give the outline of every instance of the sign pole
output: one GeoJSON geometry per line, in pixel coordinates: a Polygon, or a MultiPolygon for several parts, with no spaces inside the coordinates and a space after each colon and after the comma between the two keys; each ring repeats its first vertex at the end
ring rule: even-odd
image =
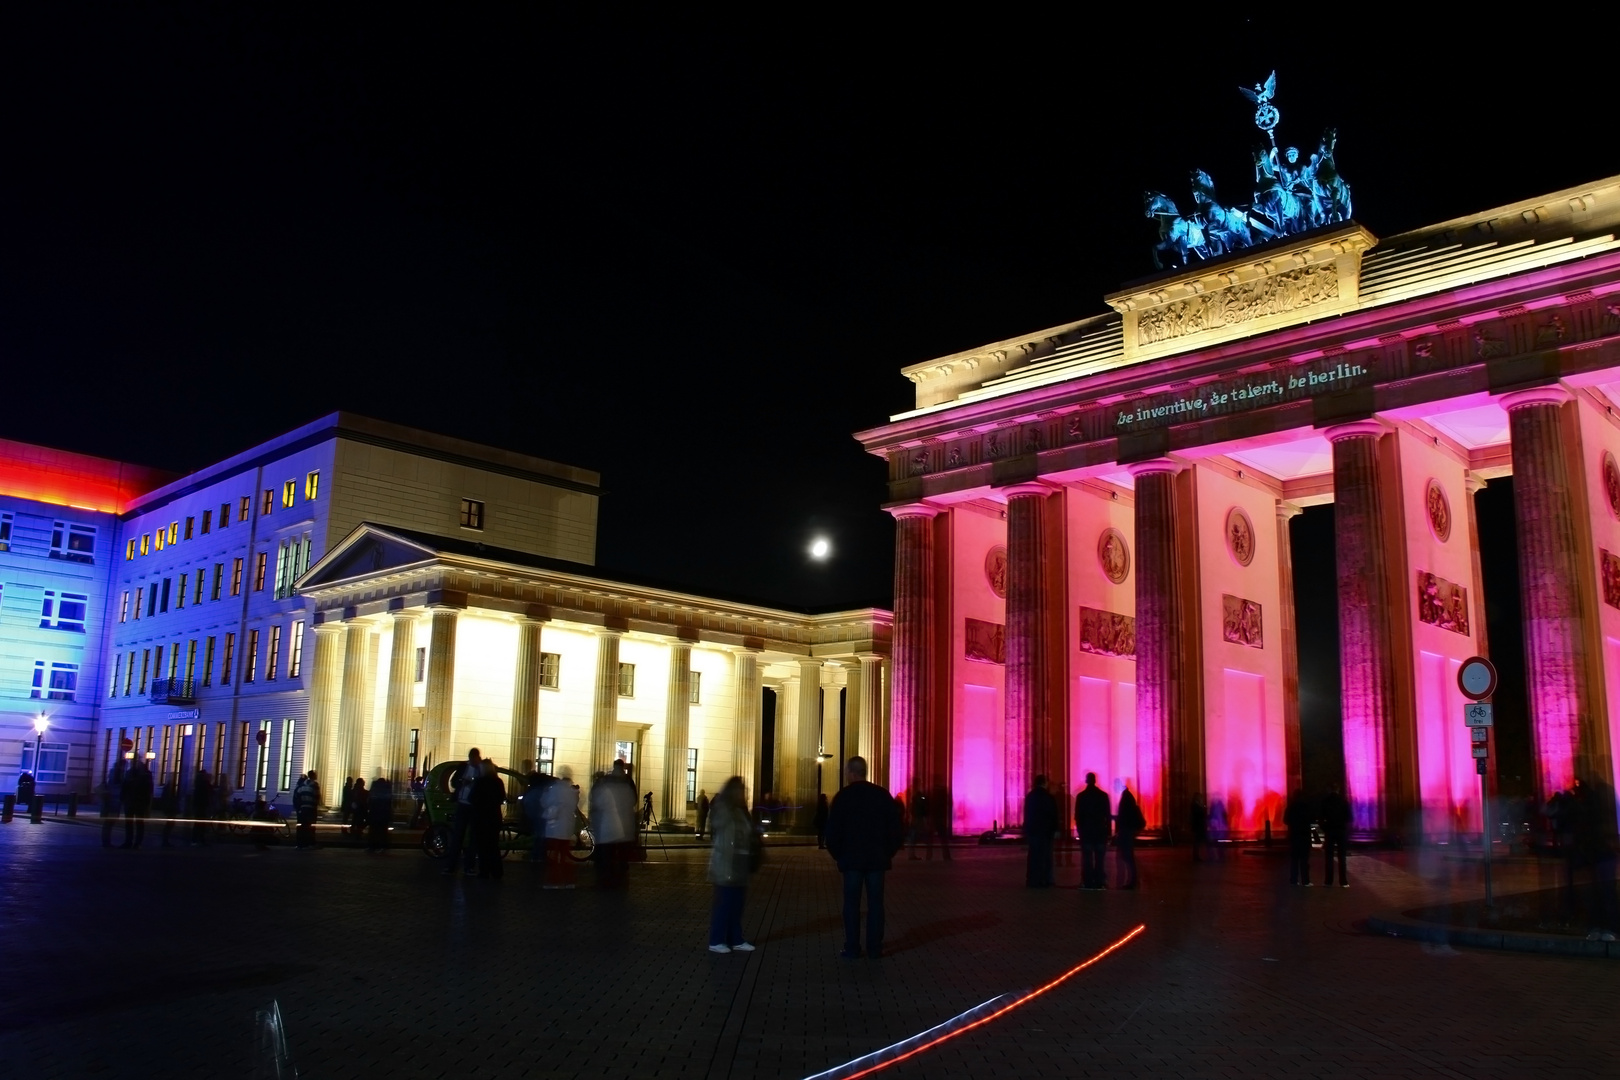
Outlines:
{"type": "Polygon", "coordinates": [[[1487,750],[1488,738],[1475,740],[1475,736],[1488,735],[1486,730],[1494,725],[1493,707],[1484,700],[1492,696],[1499,678],[1493,664],[1486,657],[1474,656],[1463,662],[1458,673],[1458,689],[1474,703],[1465,707],[1465,723],[1471,730],[1471,740],[1481,743],[1474,751],[1480,780],[1482,823],[1482,855],[1486,910],[1494,912],[1491,854],[1492,842],[1488,790],[1487,750]]]}
{"type": "Polygon", "coordinates": [[[1486,910],[1494,910],[1492,879],[1491,854],[1492,843],[1488,794],[1488,776],[1481,771],[1480,778],[1482,815],[1483,864],[1486,910]]]}

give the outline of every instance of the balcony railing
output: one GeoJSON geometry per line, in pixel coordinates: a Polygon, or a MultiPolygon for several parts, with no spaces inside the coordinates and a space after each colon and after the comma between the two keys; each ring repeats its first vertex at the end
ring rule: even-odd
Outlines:
{"type": "Polygon", "coordinates": [[[195,689],[194,680],[174,678],[176,679],[155,679],[150,684],[149,699],[152,704],[191,704],[195,702],[195,689]]]}

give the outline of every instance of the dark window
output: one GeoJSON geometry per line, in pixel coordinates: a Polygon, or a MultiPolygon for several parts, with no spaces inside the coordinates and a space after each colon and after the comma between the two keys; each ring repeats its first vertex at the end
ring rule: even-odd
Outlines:
{"type": "Polygon", "coordinates": [[[211,532],[212,516],[212,510],[210,509],[203,512],[201,528],[201,534],[206,535],[211,532]]]}
{"type": "Polygon", "coordinates": [[[171,592],[172,580],[168,578],[164,578],[162,584],[162,588],[159,606],[159,612],[165,612],[168,610],[171,592]]]}

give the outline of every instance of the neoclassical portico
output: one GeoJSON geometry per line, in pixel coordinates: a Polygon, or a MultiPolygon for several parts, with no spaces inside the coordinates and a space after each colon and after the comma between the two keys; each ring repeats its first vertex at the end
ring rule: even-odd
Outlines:
{"type": "Polygon", "coordinates": [[[837,769],[820,769],[820,756],[855,753],[860,746],[880,753],[889,725],[883,697],[890,647],[890,616],[874,609],[813,616],[715,600],[593,577],[584,568],[446,538],[362,524],[298,582],[317,610],[306,765],[329,777],[387,775],[397,783],[476,746],[504,767],[572,775],[582,786],[617,759],[629,761],[640,789],[652,792],[659,820],[683,822],[696,791],[715,793],[729,775],[743,775],[755,797],[774,781],[777,795],[814,802],[819,771],[823,790],[837,791],[837,769]],[[769,725],[777,755],[767,769],[760,753],[769,687],[793,680],[796,697],[772,693],[769,725]]]}
{"type": "Polygon", "coordinates": [[[1259,836],[1302,780],[1297,625],[1324,615],[1320,598],[1294,595],[1289,521],[1305,506],[1333,503],[1345,780],[1359,834],[1444,836],[1479,826],[1478,771],[1454,675],[1467,656],[1488,653],[1473,494],[1496,477],[1514,475],[1532,734],[1540,794],[1568,787],[1577,777],[1612,784],[1620,661],[1620,178],[1550,195],[1380,242],[1352,221],[1168,273],[1105,298],[1113,312],[909,367],[918,406],[857,437],[887,463],[896,537],[892,786],[900,790],[950,786],[958,833],[1016,825],[1022,795],[1038,772],[1072,795],[1087,770],[1138,795],[1154,829],[1179,831],[1194,793],[1205,792],[1237,836],[1259,836]]]}

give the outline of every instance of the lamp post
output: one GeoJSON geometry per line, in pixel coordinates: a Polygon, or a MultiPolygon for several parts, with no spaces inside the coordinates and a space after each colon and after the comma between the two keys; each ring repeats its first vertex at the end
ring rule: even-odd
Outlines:
{"type": "Polygon", "coordinates": [[[50,725],[47,717],[42,711],[33,719],[33,725],[36,732],[36,741],[35,754],[33,760],[33,772],[37,784],[41,770],[41,757],[43,736],[50,725]]]}

